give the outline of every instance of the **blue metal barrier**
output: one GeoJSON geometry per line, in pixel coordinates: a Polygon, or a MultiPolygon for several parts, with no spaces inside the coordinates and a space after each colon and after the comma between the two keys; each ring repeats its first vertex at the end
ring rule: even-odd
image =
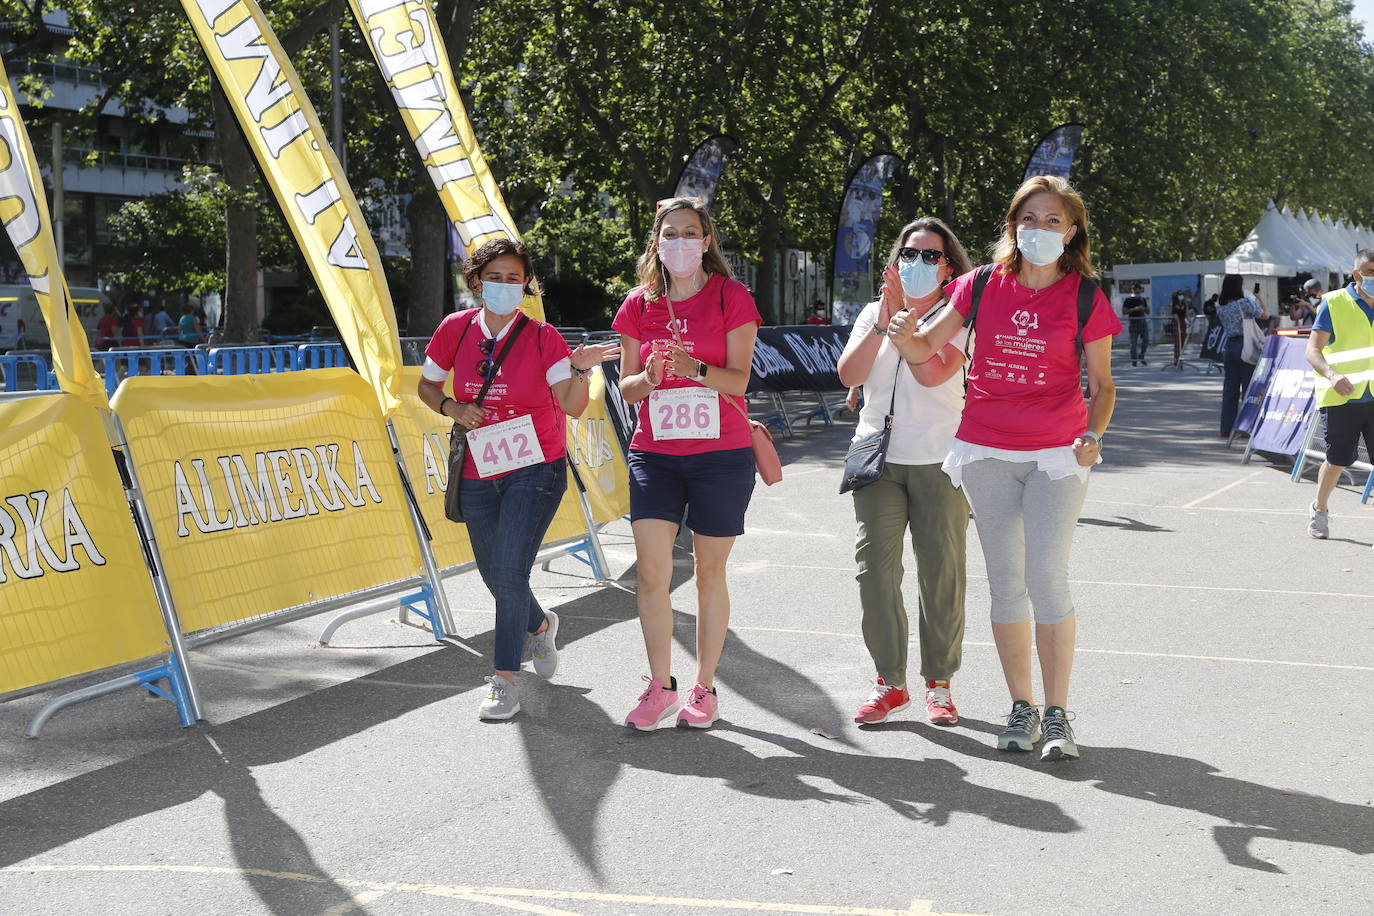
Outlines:
{"type": "Polygon", "coordinates": [[[296,364],[297,348],[290,345],[270,345],[266,346],[239,346],[210,348],[208,358],[208,366],[211,373],[221,375],[266,374],[293,371],[297,368],[296,364]]]}
{"type": "Polygon", "coordinates": [[[205,351],[198,349],[137,349],[97,351],[92,356],[105,381],[107,392],[112,397],[122,378],[139,375],[208,375],[208,363],[205,351]]]}
{"type": "Polygon", "coordinates": [[[10,352],[0,356],[0,378],[4,379],[0,390],[12,391],[27,390],[52,390],[56,388],[55,380],[46,359],[39,353],[20,353],[10,352]],[[24,380],[21,367],[32,371],[34,382],[32,388],[21,387],[24,380]]]}
{"type": "Polygon", "coordinates": [[[295,368],[299,370],[326,368],[348,367],[349,363],[343,346],[339,343],[313,343],[300,345],[297,349],[295,368]]]}

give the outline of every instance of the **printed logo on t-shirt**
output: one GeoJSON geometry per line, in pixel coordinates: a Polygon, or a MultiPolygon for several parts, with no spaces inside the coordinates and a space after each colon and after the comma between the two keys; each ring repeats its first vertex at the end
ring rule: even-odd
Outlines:
{"type": "Polygon", "coordinates": [[[1026,336],[1029,329],[1034,329],[1038,330],[1038,313],[1033,313],[1026,310],[1022,310],[1015,312],[1012,316],[1012,322],[1016,327],[1018,336],[1026,336]]]}

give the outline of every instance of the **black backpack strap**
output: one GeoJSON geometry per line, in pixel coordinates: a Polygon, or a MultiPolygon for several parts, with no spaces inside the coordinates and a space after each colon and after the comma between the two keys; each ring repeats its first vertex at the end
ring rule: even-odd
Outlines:
{"type": "Polygon", "coordinates": [[[1077,301],[1077,309],[1078,327],[1075,340],[1078,354],[1082,354],[1084,349],[1083,330],[1091,316],[1096,292],[1099,288],[1098,280],[1081,275],[1077,301]]]}
{"type": "Polygon", "coordinates": [[[970,348],[974,330],[974,324],[982,295],[985,288],[996,266],[995,264],[981,265],[976,271],[971,294],[971,302],[969,311],[963,323],[963,327],[969,331],[965,341],[964,354],[966,360],[965,367],[965,388],[967,388],[967,370],[971,356],[970,348]]]}

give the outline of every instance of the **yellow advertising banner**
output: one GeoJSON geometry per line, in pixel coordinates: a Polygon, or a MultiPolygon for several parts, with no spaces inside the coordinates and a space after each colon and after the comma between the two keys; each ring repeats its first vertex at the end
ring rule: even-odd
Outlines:
{"type": "Polygon", "coordinates": [[[124,427],[184,631],[192,632],[414,576],[422,570],[419,549],[387,433],[371,388],[351,369],[327,369],[259,376],[137,377],[124,381],[112,404],[124,427]]]}
{"type": "MultiPolygon", "coordinates": [[[[412,484],[433,537],[434,550],[440,566],[446,569],[473,560],[466,525],[452,523],[444,516],[444,501],[448,480],[448,436],[453,423],[425,406],[416,393],[422,369],[410,366],[404,370],[404,397],[392,419],[412,484]]],[[[628,474],[606,411],[604,377],[598,370],[592,378],[591,400],[582,418],[568,421],[568,453],[577,466],[587,488],[595,522],[600,525],[628,514],[628,474]]],[[[576,496],[575,482],[570,473],[568,491],[545,538],[546,544],[585,535],[586,527],[576,496]]]]}
{"type": "Polygon", "coordinates": [[[255,0],[180,0],[183,7],[321,291],[357,369],[373,387],[384,415],[389,415],[398,404],[401,361],[395,313],[378,252],[353,193],[293,67],[255,0]]]}
{"type": "MultiPolygon", "coordinates": [[[[350,6],[419,155],[439,195],[451,224],[468,253],[492,238],[504,237],[519,240],[520,235],[486,162],[461,99],[444,44],[429,0],[349,0],[350,6]]],[[[533,317],[543,319],[542,300],[528,296],[521,307],[533,317]]]]}
{"type": "Polygon", "coordinates": [[[145,658],[168,649],[167,635],[100,413],[80,398],[63,394],[0,403],[0,694],[145,658]]]}
{"type": "Polygon", "coordinates": [[[99,408],[109,409],[103,382],[94,369],[85,330],[79,320],[59,262],[47,203],[37,162],[3,65],[0,61],[0,217],[19,256],[39,304],[51,344],[53,366],[61,389],[99,408]]]}

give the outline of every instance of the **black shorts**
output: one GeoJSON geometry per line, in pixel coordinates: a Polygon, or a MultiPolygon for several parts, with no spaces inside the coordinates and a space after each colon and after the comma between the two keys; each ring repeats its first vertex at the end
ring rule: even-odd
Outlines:
{"type": "Polygon", "coordinates": [[[1374,457],[1374,401],[1352,401],[1341,405],[1322,408],[1325,425],[1326,449],[1326,462],[1337,467],[1349,467],[1357,462],[1359,440],[1363,437],[1366,451],[1374,457]]]}
{"type": "Polygon", "coordinates": [[[744,519],[755,484],[755,463],[751,447],[682,455],[672,455],[635,450],[630,450],[628,462],[631,520],[658,519],[685,524],[692,532],[711,537],[734,537],[744,533],[744,519]]]}

